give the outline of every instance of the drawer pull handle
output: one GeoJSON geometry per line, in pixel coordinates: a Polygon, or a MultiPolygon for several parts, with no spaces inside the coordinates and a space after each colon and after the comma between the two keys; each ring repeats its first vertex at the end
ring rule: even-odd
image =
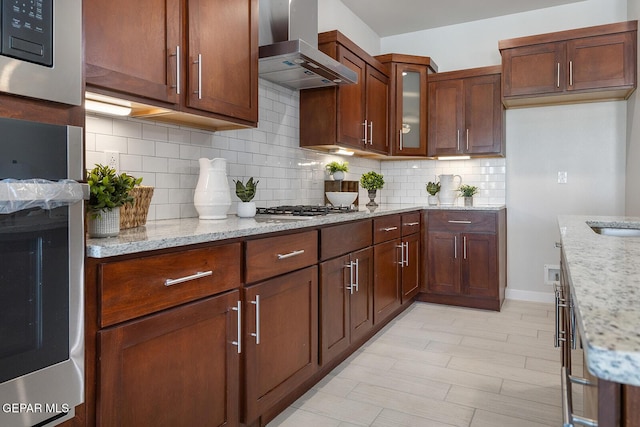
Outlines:
{"type": "Polygon", "coordinates": [[[473,222],[469,220],[448,220],[448,223],[459,224],[470,224],[473,222]]]}
{"type": "Polygon", "coordinates": [[[404,223],[403,226],[416,226],[420,224],[419,222],[412,222],[408,223],[404,223]]]}
{"type": "Polygon", "coordinates": [[[386,232],[388,232],[393,231],[398,229],[398,227],[394,227],[396,226],[392,227],[389,227],[381,229],[386,232]]]}
{"type": "Polygon", "coordinates": [[[242,319],[241,306],[242,308],[241,301],[237,301],[237,307],[232,307],[232,311],[237,311],[237,341],[232,341],[232,345],[237,346],[237,353],[241,355],[242,349],[242,327],[241,323],[242,319]]]}
{"type": "Polygon", "coordinates": [[[289,258],[303,254],[306,251],[304,250],[297,250],[286,254],[277,254],[278,261],[279,260],[285,259],[289,258]]]}
{"type": "Polygon", "coordinates": [[[257,332],[249,334],[254,337],[255,337],[256,341],[256,345],[260,345],[260,295],[256,295],[256,296],[255,300],[251,301],[251,305],[252,304],[256,306],[255,316],[255,327],[256,331],[257,332]]]}
{"type": "Polygon", "coordinates": [[[209,270],[209,271],[202,272],[198,272],[195,274],[176,279],[166,279],[164,285],[168,287],[174,285],[189,281],[198,279],[204,277],[211,276],[213,272],[213,271],[209,270]]]}

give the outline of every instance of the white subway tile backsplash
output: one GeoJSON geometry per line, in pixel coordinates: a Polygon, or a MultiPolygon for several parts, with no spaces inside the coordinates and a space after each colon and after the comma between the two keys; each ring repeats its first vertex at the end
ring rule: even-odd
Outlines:
{"type": "MultiPolygon", "coordinates": [[[[232,199],[231,213],[235,212],[238,200],[234,192],[234,179],[247,180],[250,176],[260,181],[255,199],[259,206],[272,206],[282,204],[318,204],[324,202],[324,180],[332,179],[326,174],[325,165],[331,161],[348,161],[350,167],[346,180],[358,180],[363,173],[373,170],[383,174],[386,184],[375,199],[379,203],[401,203],[426,204],[427,196],[425,185],[444,173],[460,174],[464,183],[480,186],[482,192],[476,196],[476,203],[505,203],[505,159],[478,159],[463,161],[412,160],[386,161],[355,157],[347,158],[325,154],[299,147],[299,93],[260,79],[259,94],[259,125],[257,129],[246,129],[212,132],[136,119],[125,119],[94,115],[87,115],[86,135],[87,167],[104,162],[104,151],[119,151],[121,171],[143,178],[143,185],[155,186],[154,194],[148,216],[148,220],[194,217],[198,216],[193,204],[193,194],[199,175],[199,158],[223,157],[227,159],[229,183],[232,199]]],[[[364,190],[360,189],[360,199],[364,204],[368,199],[364,190]]]]}

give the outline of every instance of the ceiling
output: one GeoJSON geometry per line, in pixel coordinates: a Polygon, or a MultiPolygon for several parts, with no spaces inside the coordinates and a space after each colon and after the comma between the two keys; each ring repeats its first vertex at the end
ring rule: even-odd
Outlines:
{"type": "Polygon", "coordinates": [[[445,26],[523,12],[577,2],[585,0],[439,0],[343,0],[341,1],[381,37],[445,26]]]}

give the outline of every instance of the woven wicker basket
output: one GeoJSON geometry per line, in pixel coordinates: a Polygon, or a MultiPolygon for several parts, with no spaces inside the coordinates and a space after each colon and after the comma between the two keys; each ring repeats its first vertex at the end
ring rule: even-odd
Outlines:
{"type": "Polygon", "coordinates": [[[147,216],[151,200],[153,195],[154,187],[148,186],[136,186],[130,191],[130,195],[134,198],[133,204],[126,204],[121,207],[120,218],[120,229],[126,229],[141,226],[146,224],[147,216]]]}

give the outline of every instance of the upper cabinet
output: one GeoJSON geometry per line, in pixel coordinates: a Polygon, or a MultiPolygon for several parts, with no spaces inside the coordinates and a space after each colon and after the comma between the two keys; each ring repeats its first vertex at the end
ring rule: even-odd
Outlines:
{"type": "Polygon", "coordinates": [[[443,156],[470,155],[477,156],[504,156],[504,110],[501,103],[500,74],[500,66],[494,66],[434,74],[429,76],[428,93],[428,157],[443,156]]]}
{"type": "Polygon", "coordinates": [[[343,147],[355,150],[361,155],[387,155],[389,151],[388,131],[389,81],[387,67],[361,49],[337,30],[318,34],[319,49],[356,72],[359,81],[355,84],[336,87],[304,90],[300,92],[300,145],[304,147],[328,150],[343,147]]]}
{"type": "Polygon", "coordinates": [[[503,104],[508,107],[601,100],[626,99],[635,90],[637,82],[637,21],[619,23],[500,41],[499,46],[502,56],[503,104]]]}
{"type": "Polygon", "coordinates": [[[257,0],[226,1],[222,0],[143,0],[132,2],[121,0],[108,1],[84,0],[84,17],[86,77],[87,90],[133,101],[133,116],[151,117],[155,120],[187,124],[208,129],[226,129],[258,125],[258,43],[257,0]]]}
{"type": "Polygon", "coordinates": [[[390,148],[390,156],[427,156],[427,75],[437,72],[437,65],[428,57],[394,54],[387,54],[375,57],[381,62],[389,67],[390,73],[390,104],[389,108],[390,148]]]}

